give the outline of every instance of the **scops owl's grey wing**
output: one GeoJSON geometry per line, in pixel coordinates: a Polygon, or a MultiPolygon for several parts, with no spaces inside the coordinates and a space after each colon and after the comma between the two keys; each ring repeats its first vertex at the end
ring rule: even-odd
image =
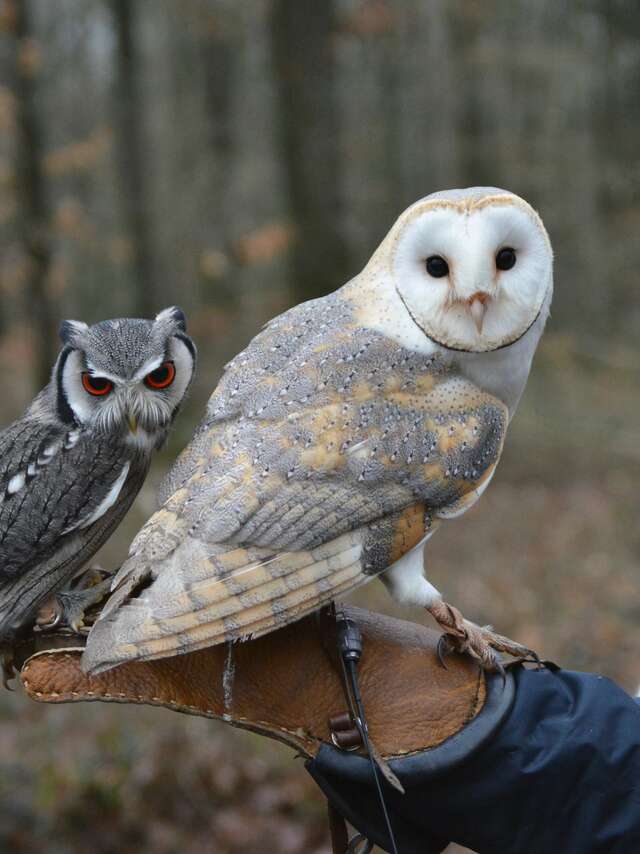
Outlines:
{"type": "Polygon", "coordinates": [[[0,624],[5,631],[10,623],[17,623],[50,590],[56,589],[61,579],[66,580],[98,549],[129,507],[144,478],[148,462],[140,463],[135,454],[109,435],[92,433],[45,420],[31,419],[27,416],[7,428],[0,436],[0,624]]]}
{"type": "Polygon", "coordinates": [[[130,658],[156,658],[266,632],[296,619],[381,572],[424,538],[434,517],[465,509],[491,474],[499,456],[508,419],[504,405],[456,375],[437,359],[416,354],[355,322],[348,304],[335,295],[299,306],[274,321],[230,365],[212,397],[205,420],[175,466],[166,488],[167,500],[136,537],[105,611],[90,633],[84,664],[87,669],[103,669],[130,658]]]}

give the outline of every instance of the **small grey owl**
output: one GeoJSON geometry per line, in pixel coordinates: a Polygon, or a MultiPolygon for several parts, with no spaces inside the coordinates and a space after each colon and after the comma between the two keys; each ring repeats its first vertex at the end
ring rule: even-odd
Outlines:
{"type": "MultiPolygon", "coordinates": [[[[69,583],[119,524],[140,489],[149,468],[152,451],[161,445],[193,379],[196,355],[193,341],[187,336],[184,315],[178,307],[171,307],[158,314],[155,320],[123,319],[103,321],[92,326],[76,321],[63,321],[60,332],[63,347],[53,368],[51,382],[39,393],[23,416],[0,433],[0,645],[6,649],[23,626],[32,621],[41,603],[69,583]]],[[[82,619],[82,602],[80,597],[73,612],[64,616],[74,625],[82,619]]]]}
{"type": "Polygon", "coordinates": [[[495,650],[523,654],[524,648],[468,621],[442,598],[424,575],[423,545],[443,521],[460,516],[479,499],[496,471],[509,424],[518,405],[549,310],[553,288],[551,244],[539,216],[523,199],[495,187],[439,192],[417,202],[400,216],[363,271],[335,293],[295,307],[270,323],[229,366],[212,396],[202,425],[174,467],[164,489],[165,503],[138,534],[115,581],[115,591],[90,633],[83,665],[98,671],[130,659],[152,659],[270,632],[379,575],[397,601],[426,608],[446,632],[447,645],[474,654],[488,667],[498,666],[495,650]]]}

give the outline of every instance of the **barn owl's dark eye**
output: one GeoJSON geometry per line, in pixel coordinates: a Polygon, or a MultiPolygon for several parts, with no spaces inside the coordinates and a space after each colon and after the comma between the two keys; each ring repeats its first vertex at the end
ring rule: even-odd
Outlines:
{"type": "Polygon", "coordinates": [[[449,267],[447,261],[439,255],[434,255],[427,258],[426,265],[426,269],[429,275],[435,278],[441,278],[447,276],[449,272],[449,267]]]}
{"type": "Polygon", "coordinates": [[[505,247],[498,251],[495,261],[497,269],[505,271],[513,268],[516,262],[516,254],[513,248],[509,247],[505,247]]]}

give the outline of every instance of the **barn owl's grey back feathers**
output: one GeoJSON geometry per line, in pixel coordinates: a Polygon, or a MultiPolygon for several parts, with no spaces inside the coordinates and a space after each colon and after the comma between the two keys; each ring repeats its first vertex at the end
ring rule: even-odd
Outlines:
{"type": "MultiPolygon", "coordinates": [[[[402,349],[381,334],[357,328],[352,306],[337,294],[297,306],[271,322],[227,368],[208,404],[207,413],[190,446],[180,455],[163,485],[162,496],[176,492],[196,470],[202,471],[200,460],[207,457],[206,477],[193,481],[188,505],[190,514],[215,506],[216,493],[227,494],[229,481],[234,475],[229,461],[247,453],[264,481],[267,474],[276,472],[284,485],[292,488],[311,479],[324,479],[332,473],[335,461],[342,458],[356,485],[369,492],[377,479],[397,481],[412,490],[413,484],[399,465],[405,457],[427,460],[435,434],[417,430],[414,422],[422,416],[423,401],[407,404],[413,394],[438,386],[432,402],[442,406],[442,419],[450,406],[455,413],[457,396],[462,410],[472,404],[473,391],[440,356],[425,356],[402,349]],[[308,449],[327,441],[327,466],[307,464],[308,449]],[[208,458],[213,438],[228,453],[208,458]],[[395,382],[391,398],[384,396],[395,382]],[[326,343],[329,330],[332,335],[331,347],[326,343]],[[341,435],[337,446],[331,434],[341,435]],[[373,430],[381,435],[376,444],[373,430]],[[387,455],[392,464],[381,462],[387,455]]],[[[249,511],[238,508],[232,515],[212,513],[208,523],[221,526],[220,540],[232,535],[230,528],[249,511]]],[[[477,467],[452,460],[450,468],[478,477],[477,467]]],[[[439,499],[432,495],[432,507],[447,503],[453,496],[448,492],[439,499]]],[[[478,404],[486,403],[476,394],[478,404]]],[[[498,436],[506,429],[500,425],[498,436]]]]}
{"type": "Polygon", "coordinates": [[[0,434],[0,641],[8,641],[43,599],[73,577],[102,544],[130,506],[147,474],[152,450],[162,442],[192,379],[196,351],[185,331],[184,315],[175,306],[160,313],[154,320],[123,319],[109,320],[90,326],[79,321],[64,321],[60,331],[63,348],[53,368],[51,382],[35,399],[25,414],[0,434]]]}

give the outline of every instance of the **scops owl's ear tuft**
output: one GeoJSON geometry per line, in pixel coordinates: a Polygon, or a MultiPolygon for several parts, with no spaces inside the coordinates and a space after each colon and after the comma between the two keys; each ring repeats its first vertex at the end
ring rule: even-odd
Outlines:
{"type": "Polygon", "coordinates": [[[184,312],[177,306],[172,306],[163,310],[156,315],[155,323],[165,324],[169,324],[175,327],[177,331],[186,332],[186,318],[184,312]]]}
{"type": "Polygon", "coordinates": [[[59,336],[63,344],[75,347],[79,347],[84,336],[89,328],[87,324],[81,321],[73,320],[63,320],[59,329],[59,336]]]}

